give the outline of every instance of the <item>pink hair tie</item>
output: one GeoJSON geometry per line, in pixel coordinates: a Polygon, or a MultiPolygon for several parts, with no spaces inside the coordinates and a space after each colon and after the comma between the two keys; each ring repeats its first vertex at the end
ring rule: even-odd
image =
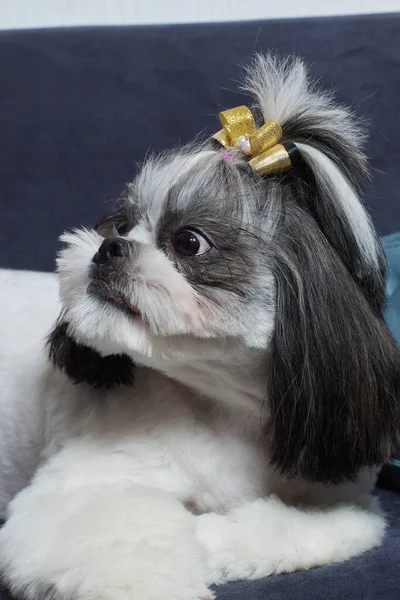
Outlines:
{"type": "Polygon", "coordinates": [[[226,160],[230,160],[233,158],[225,151],[221,151],[220,153],[226,160]]]}

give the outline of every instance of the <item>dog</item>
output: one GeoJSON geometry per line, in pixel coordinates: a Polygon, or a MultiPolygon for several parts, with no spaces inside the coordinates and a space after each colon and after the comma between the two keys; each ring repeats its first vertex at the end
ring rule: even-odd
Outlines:
{"type": "MultiPolygon", "coordinates": [[[[64,234],[57,264],[62,311],[41,353],[45,330],[28,343],[18,338],[19,361],[7,362],[0,428],[4,430],[0,467],[9,488],[1,494],[3,510],[8,503],[6,523],[0,531],[0,573],[12,596],[29,600],[203,600],[215,597],[209,586],[237,579],[252,579],[346,560],[381,544],[387,521],[372,496],[377,467],[398,448],[400,353],[382,317],[386,267],[381,245],[359,197],[370,179],[363,148],[364,124],[311,81],[301,59],[258,55],[245,71],[245,88],[254,96],[254,112],[243,106],[221,113],[222,129],[212,138],[148,159],[113,211],[93,229],[83,228],[64,234]]],[[[34,331],[32,315],[27,314],[25,331],[34,331]]]]}

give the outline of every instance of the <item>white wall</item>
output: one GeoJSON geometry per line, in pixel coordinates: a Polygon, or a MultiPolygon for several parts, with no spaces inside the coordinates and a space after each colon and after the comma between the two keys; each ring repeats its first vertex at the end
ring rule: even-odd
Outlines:
{"type": "Polygon", "coordinates": [[[0,29],[75,25],[137,24],[156,23],[193,22],[201,21],[205,22],[233,20],[319,15],[332,15],[400,11],[400,0],[318,0],[255,0],[0,0],[0,29]]]}
{"type": "Polygon", "coordinates": [[[321,0],[317,2],[313,0],[0,0],[0,29],[35,27],[54,27],[68,25],[99,25],[161,23],[178,23],[202,21],[223,21],[245,19],[264,19],[280,17],[294,17],[316,15],[340,15],[349,14],[400,11],[400,0],[321,0]]]}

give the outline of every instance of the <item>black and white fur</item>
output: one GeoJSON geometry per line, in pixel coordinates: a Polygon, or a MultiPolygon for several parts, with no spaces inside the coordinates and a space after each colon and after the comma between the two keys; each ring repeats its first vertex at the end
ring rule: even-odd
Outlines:
{"type": "MultiPolygon", "coordinates": [[[[376,467],[391,455],[398,443],[400,354],[383,320],[385,262],[380,243],[359,198],[368,178],[360,124],[351,113],[309,83],[301,60],[280,61],[272,56],[258,57],[247,71],[246,88],[253,92],[261,123],[274,118],[283,126],[283,141],[295,142],[302,155],[301,163],[286,173],[264,178],[252,171],[240,150],[230,150],[231,161],[204,142],[148,160],[116,209],[94,229],[79,229],[61,236],[64,246],[57,260],[62,312],[48,339],[46,354],[29,371],[29,383],[23,384],[25,364],[32,360],[32,346],[5,370],[4,386],[20,392],[14,405],[10,393],[0,406],[10,428],[26,405],[30,423],[30,456],[31,472],[26,474],[26,487],[9,503],[7,523],[0,532],[0,567],[5,583],[17,598],[37,599],[184,600],[213,598],[209,585],[232,579],[254,578],[344,560],[381,544],[386,522],[371,497],[376,467]],[[182,229],[194,231],[201,243],[198,256],[181,256],[173,243],[182,229]]],[[[17,439],[9,435],[0,460],[6,482],[23,460],[17,439]]],[[[16,490],[11,486],[0,496],[4,506],[16,490]]]]}

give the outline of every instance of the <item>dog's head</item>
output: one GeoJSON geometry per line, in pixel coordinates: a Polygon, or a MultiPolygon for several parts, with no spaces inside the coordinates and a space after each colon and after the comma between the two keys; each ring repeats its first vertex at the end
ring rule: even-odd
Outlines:
{"type": "Polygon", "coordinates": [[[220,153],[207,144],[196,145],[148,160],[114,212],[103,219],[94,230],[80,229],[61,237],[66,245],[58,259],[63,314],[50,339],[51,360],[74,380],[99,385],[131,383],[133,362],[158,367],[168,361],[182,362],[217,357],[229,347],[255,350],[268,356],[265,383],[268,418],[265,427],[272,463],[285,475],[323,481],[335,481],[354,476],[361,467],[377,464],[389,457],[397,440],[400,361],[397,348],[380,315],[384,301],[385,263],[380,243],[358,197],[368,178],[359,124],[351,114],[309,84],[301,60],[280,62],[270,57],[258,57],[247,73],[247,86],[254,94],[262,120],[276,119],[283,129],[283,140],[295,143],[302,161],[291,170],[271,176],[261,176],[250,168],[246,156],[238,149],[220,153]]]}

